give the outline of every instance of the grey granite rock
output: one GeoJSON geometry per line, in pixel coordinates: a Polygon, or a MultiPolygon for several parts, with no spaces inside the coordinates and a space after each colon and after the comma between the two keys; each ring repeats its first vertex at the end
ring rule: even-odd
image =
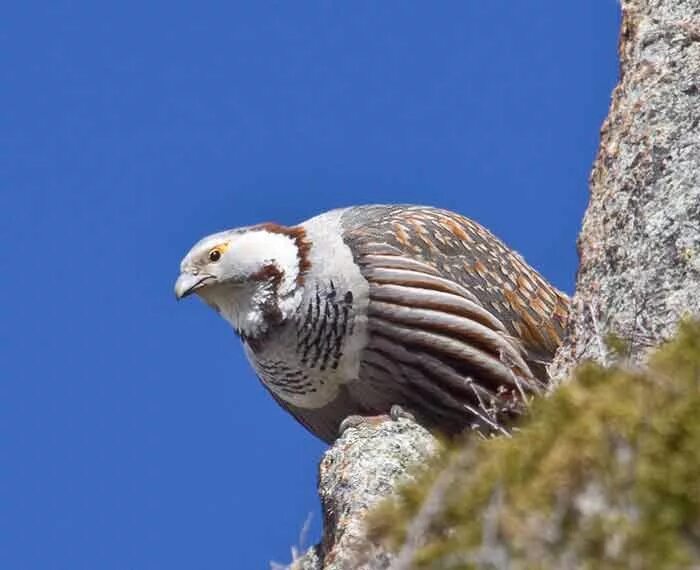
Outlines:
{"type": "Polygon", "coordinates": [[[289,570],[383,570],[389,567],[391,556],[378,545],[372,543],[366,535],[364,521],[367,511],[381,499],[391,494],[397,484],[409,476],[411,466],[417,466],[436,453],[439,447],[437,440],[424,428],[406,419],[367,422],[347,430],[324,455],[319,467],[319,488],[324,518],[324,533],[321,543],[293,562],[289,570]]]}
{"type": "Polygon", "coordinates": [[[611,359],[605,341],[610,332],[628,344],[625,352],[634,360],[641,360],[648,349],[669,338],[675,330],[678,319],[687,314],[700,314],[700,0],[622,0],[623,17],[619,46],[621,79],[613,93],[610,111],[601,131],[601,142],[590,180],[590,200],[578,242],[580,261],[568,338],[557,356],[553,372],[560,377],[584,358],[606,363],[611,359]]]}

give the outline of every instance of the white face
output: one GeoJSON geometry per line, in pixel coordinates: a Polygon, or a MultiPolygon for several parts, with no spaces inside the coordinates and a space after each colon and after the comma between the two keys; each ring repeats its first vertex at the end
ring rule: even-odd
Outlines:
{"type": "Polygon", "coordinates": [[[282,297],[292,292],[299,274],[299,249],[293,237],[285,233],[255,227],[230,230],[208,236],[198,242],[185,257],[181,264],[181,273],[175,285],[176,298],[181,298],[195,292],[230,321],[240,321],[246,311],[252,311],[263,301],[262,294],[270,294],[274,285],[277,297],[282,297]]]}

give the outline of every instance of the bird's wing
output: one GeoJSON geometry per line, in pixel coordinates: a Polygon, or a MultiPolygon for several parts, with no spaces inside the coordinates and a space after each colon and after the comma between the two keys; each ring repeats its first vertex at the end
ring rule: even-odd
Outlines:
{"type": "Polygon", "coordinates": [[[560,343],[569,301],[493,235],[475,222],[448,211],[416,206],[386,206],[352,209],[345,221],[345,237],[370,288],[369,317],[370,340],[363,357],[375,374],[403,378],[404,382],[434,392],[440,387],[439,397],[452,397],[463,402],[465,389],[474,398],[491,398],[514,389],[532,390],[547,379],[545,366],[560,343]]]}

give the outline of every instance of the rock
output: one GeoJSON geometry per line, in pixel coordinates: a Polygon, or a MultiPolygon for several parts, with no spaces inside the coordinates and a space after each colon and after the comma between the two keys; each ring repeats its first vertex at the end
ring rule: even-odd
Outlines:
{"type": "Polygon", "coordinates": [[[682,315],[700,315],[700,118],[700,0],[622,0],[623,17],[619,46],[621,79],[613,93],[610,111],[601,131],[601,142],[590,180],[590,200],[578,243],[580,259],[569,333],[555,360],[554,374],[562,378],[576,364],[587,358],[606,364],[612,359],[606,344],[612,334],[625,344],[625,355],[636,361],[643,360],[649,348],[671,338],[682,315]]]}
{"type": "Polygon", "coordinates": [[[366,532],[365,517],[369,509],[394,492],[398,483],[409,480],[410,467],[419,465],[436,454],[439,448],[438,442],[427,430],[406,418],[397,421],[387,420],[379,423],[368,421],[357,427],[349,428],[324,455],[319,467],[319,489],[324,519],[324,531],[321,543],[296,560],[289,566],[290,570],[382,570],[388,568],[392,557],[385,549],[369,540],[366,532]]]}

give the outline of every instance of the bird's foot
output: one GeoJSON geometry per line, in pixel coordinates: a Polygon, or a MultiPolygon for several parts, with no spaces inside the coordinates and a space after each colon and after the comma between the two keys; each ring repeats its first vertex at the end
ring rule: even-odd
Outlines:
{"type": "Polygon", "coordinates": [[[347,429],[359,427],[364,424],[376,425],[390,418],[386,414],[370,416],[365,416],[354,414],[356,415],[351,415],[342,420],[339,427],[339,435],[343,435],[347,429]]]}
{"type": "Polygon", "coordinates": [[[346,417],[341,423],[339,427],[339,435],[343,435],[346,430],[350,428],[357,428],[364,424],[376,425],[388,420],[395,421],[402,419],[406,419],[411,421],[415,421],[415,416],[399,405],[393,405],[388,414],[384,414],[369,416],[357,415],[357,414],[346,417]]]}
{"type": "Polygon", "coordinates": [[[397,421],[401,419],[406,419],[415,422],[416,420],[415,416],[410,412],[401,406],[399,405],[393,405],[390,410],[389,416],[393,421],[397,421]]]}

